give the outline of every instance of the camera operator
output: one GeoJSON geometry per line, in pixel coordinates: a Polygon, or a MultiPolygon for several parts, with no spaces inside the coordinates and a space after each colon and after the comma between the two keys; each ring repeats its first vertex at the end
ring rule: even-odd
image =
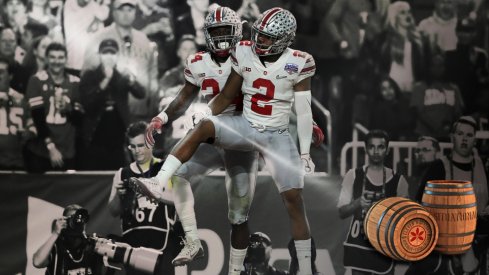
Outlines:
{"type": "Polygon", "coordinates": [[[277,270],[269,264],[269,262],[272,250],[272,243],[270,239],[266,234],[260,232],[256,232],[250,235],[249,244],[246,257],[244,261],[245,271],[241,271],[241,275],[285,275],[290,274],[285,271],[281,271],[277,270]]]}
{"type": "MultiPolygon", "coordinates": [[[[141,121],[132,124],[128,127],[126,135],[129,143],[128,147],[134,159],[131,164],[118,170],[114,177],[112,188],[108,204],[110,212],[113,216],[118,216],[121,218],[123,235],[121,241],[135,247],[141,247],[152,248],[164,252],[159,264],[154,273],[159,272],[166,275],[173,274],[175,271],[171,261],[178,253],[181,249],[179,236],[184,236],[183,230],[180,223],[176,221],[176,212],[172,200],[171,190],[169,190],[166,203],[155,203],[129,188],[128,183],[129,178],[134,177],[154,177],[160,169],[163,163],[160,159],[154,158],[152,154],[152,149],[148,149],[145,145],[144,136],[147,124],[141,121]]],[[[131,270],[126,274],[138,274],[135,270],[131,270]]]]}
{"type": "Polygon", "coordinates": [[[395,173],[392,169],[385,167],[384,163],[389,151],[389,138],[386,132],[379,130],[372,130],[366,135],[365,144],[365,148],[368,158],[368,163],[361,167],[349,170],[343,179],[341,191],[337,207],[341,218],[344,219],[353,216],[346,241],[344,243],[344,264],[345,268],[351,268],[352,275],[367,274],[394,274],[394,264],[393,260],[381,254],[374,250],[363,232],[363,222],[366,212],[374,202],[386,197],[402,196],[407,198],[408,194],[408,185],[403,176],[395,173]]]}
{"type": "Polygon", "coordinates": [[[91,244],[89,244],[85,231],[86,224],[89,218],[88,211],[75,203],[66,207],[63,212],[63,217],[54,220],[52,224],[52,234],[49,238],[35,253],[33,257],[33,265],[37,268],[42,268],[47,267],[46,274],[53,275],[78,274],[84,275],[87,274],[102,274],[102,258],[94,252],[91,244]]]}

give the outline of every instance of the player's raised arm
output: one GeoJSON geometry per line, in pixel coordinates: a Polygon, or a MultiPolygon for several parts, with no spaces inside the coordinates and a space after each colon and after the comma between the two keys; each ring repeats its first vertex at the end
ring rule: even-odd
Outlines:
{"type": "Polygon", "coordinates": [[[185,80],[185,85],[181,88],[174,100],[167,106],[163,112],[167,113],[168,118],[168,122],[171,122],[184,114],[185,112],[199,93],[199,87],[185,80]]]}
{"type": "Polygon", "coordinates": [[[169,105],[164,111],[160,112],[157,116],[153,118],[148,126],[145,136],[145,143],[148,148],[154,146],[155,142],[153,135],[157,133],[160,134],[162,130],[163,125],[176,119],[185,113],[185,112],[194,99],[198,94],[199,88],[186,80],[184,85],[179,92],[176,97],[169,105]]]}
{"type": "Polygon", "coordinates": [[[297,115],[297,127],[299,142],[300,152],[303,163],[306,173],[310,173],[314,172],[314,164],[311,159],[309,154],[312,137],[313,125],[313,121],[311,107],[311,78],[307,77],[299,82],[294,86],[294,105],[295,111],[297,115]]]}
{"type": "Polygon", "coordinates": [[[210,101],[208,105],[211,110],[213,115],[217,115],[223,112],[232,102],[238,95],[241,89],[243,81],[243,77],[237,73],[233,68],[222,91],[210,101]]]}

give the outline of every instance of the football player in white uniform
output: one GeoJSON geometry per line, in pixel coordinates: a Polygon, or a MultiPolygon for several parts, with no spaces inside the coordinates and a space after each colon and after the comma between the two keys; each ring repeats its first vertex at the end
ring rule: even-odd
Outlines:
{"type": "MultiPolygon", "coordinates": [[[[172,179],[175,207],[186,233],[185,246],[173,261],[173,265],[183,265],[205,254],[197,234],[197,228],[194,207],[194,200],[191,185],[199,180],[201,176],[207,174],[216,169],[224,167],[226,171],[226,188],[228,195],[228,217],[232,226],[231,237],[230,266],[242,266],[248,244],[249,232],[247,220],[249,210],[254,193],[258,163],[258,152],[246,151],[225,150],[203,142],[198,148],[193,157],[178,169],[172,179]]],[[[207,15],[204,25],[204,30],[208,51],[196,53],[188,58],[184,71],[186,82],[178,95],[166,109],[152,120],[147,132],[146,143],[150,146],[154,145],[153,130],[161,131],[161,126],[180,117],[197,96],[201,95],[205,100],[209,101],[222,90],[232,69],[230,56],[230,52],[241,39],[242,35],[242,23],[236,12],[226,7],[218,7],[207,15]]],[[[242,115],[242,95],[240,94],[233,101],[221,114],[223,116],[242,115]]],[[[193,125],[193,121],[187,124],[193,125]]]]}
{"type": "MultiPolygon", "coordinates": [[[[309,154],[313,128],[311,105],[311,79],[315,71],[315,64],[312,56],[304,52],[293,50],[288,47],[294,39],[297,25],[294,16],[287,10],[280,8],[273,8],[264,12],[252,27],[252,41],[241,41],[232,52],[232,69],[225,86],[218,95],[213,98],[204,112],[194,115],[198,119],[205,118],[177,144],[170,154],[156,177],[147,179],[134,179],[133,183],[139,186],[141,193],[158,200],[168,181],[181,165],[189,160],[202,143],[211,143],[226,149],[245,151],[257,151],[262,155],[282,197],[290,218],[292,235],[295,243],[299,265],[299,274],[304,275],[312,274],[311,265],[311,237],[302,196],[304,173],[314,173],[314,165],[309,154]],[[243,116],[219,116],[235,99],[239,95],[241,90],[244,96],[243,103],[243,116]],[[289,118],[293,104],[297,115],[300,155],[288,131],[289,118]]],[[[232,272],[228,274],[240,274],[232,272]]]]}

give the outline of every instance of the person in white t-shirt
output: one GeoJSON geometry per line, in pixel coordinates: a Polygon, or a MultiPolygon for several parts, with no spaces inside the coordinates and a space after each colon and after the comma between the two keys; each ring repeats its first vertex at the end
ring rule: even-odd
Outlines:
{"type": "Polygon", "coordinates": [[[85,51],[87,47],[92,41],[92,36],[96,33],[104,28],[103,21],[107,19],[109,14],[109,5],[104,3],[100,4],[98,1],[90,0],[66,0],[66,1],[63,7],[63,31],[65,36],[66,46],[68,50],[67,64],[67,68],[80,71],[83,65],[85,51]]]}

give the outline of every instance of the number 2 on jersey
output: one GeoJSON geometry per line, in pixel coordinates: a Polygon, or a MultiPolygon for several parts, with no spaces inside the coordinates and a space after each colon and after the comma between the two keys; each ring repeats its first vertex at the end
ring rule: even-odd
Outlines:
{"type": "MultiPolygon", "coordinates": [[[[220,89],[218,81],[212,78],[208,78],[204,79],[201,85],[201,90],[206,90],[209,88],[213,89],[212,90],[212,98],[216,96],[220,91],[220,89]]],[[[242,95],[240,95],[233,100],[232,104],[235,104],[237,109],[237,110],[241,110],[239,106],[243,107],[242,106],[242,95]]]]}
{"type": "Polygon", "coordinates": [[[264,102],[269,102],[274,96],[275,90],[275,86],[269,79],[257,78],[252,84],[253,88],[258,89],[265,88],[266,92],[267,93],[263,94],[257,93],[251,97],[251,110],[259,114],[269,116],[272,114],[272,105],[268,105],[264,104],[262,106],[258,105],[259,101],[264,102]]]}
{"type": "Polygon", "coordinates": [[[201,90],[205,90],[209,88],[213,89],[212,90],[213,97],[217,95],[218,94],[220,90],[219,88],[219,84],[215,79],[211,78],[208,78],[204,79],[201,85],[201,90]]]}

